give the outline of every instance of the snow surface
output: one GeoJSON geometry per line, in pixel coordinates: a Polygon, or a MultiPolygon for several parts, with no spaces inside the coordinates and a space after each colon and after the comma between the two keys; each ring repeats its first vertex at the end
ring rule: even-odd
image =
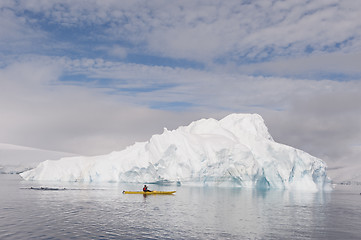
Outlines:
{"type": "Polygon", "coordinates": [[[272,138],[261,116],[257,114],[232,114],[218,121],[214,119],[203,119],[193,122],[187,126],[182,126],[175,130],[170,131],[166,129],[159,135],[153,135],[149,141],[137,143],[121,151],[116,151],[106,155],[90,157],[69,157],[54,161],[49,160],[41,163],[35,168],[20,174],[25,180],[39,180],[101,182],[169,183],[177,182],[183,184],[201,185],[232,186],[267,189],[271,188],[286,189],[301,189],[311,191],[330,188],[330,184],[326,172],[326,164],[321,160],[295,148],[275,142],[272,138]]]}
{"type": "Polygon", "coordinates": [[[11,174],[18,173],[34,168],[41,162],[50,159],[58,159],[64,157],[74,156],[74,154],[68,153],[34,148],[21,146],[10,144],[0,143],[0,173],[5,174],[11,174]]]}

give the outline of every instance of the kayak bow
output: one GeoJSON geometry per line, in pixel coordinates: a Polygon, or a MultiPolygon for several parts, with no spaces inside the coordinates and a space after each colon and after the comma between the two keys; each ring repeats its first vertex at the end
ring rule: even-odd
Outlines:
{"type": "Polygon", "coordinates": [[[148,192],[140,191],[123,191],[123,194],[137,194],[152,195],[158,194],[169,195],[174,193],[177,191],[152,191],[148,192]]]}

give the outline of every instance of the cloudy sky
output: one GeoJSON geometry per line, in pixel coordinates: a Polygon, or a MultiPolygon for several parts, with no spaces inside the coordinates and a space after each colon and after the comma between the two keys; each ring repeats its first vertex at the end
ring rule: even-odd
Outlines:
{"type": "Polygon", "coordinates": [[[136,141],[146,141],[154,134],[162,133],[164,127],[172,129],[198,119],[211,117],[219,119],[230,113],[258,113],[262,115],[270,132],[276,141],[302,149],[331,163],[360,161],[361,130],[361,5],[358,1],[348,0],[279,1],[275,0],[233,1],[212,0],[208,1],[139,1],[91,0],[85,1],[1,0],[0,8],[0,142],[85,155],[104,154],[114,150],[120,150],[136,141]]]}

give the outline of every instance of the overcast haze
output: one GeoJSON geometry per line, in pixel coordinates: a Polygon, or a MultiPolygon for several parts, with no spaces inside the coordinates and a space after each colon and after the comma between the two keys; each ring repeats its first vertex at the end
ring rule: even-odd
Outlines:
{"type": "Polygon", "coordinates": [[[162,133],[164,127],[172,129],[198,119],[211,117],[219,119],[230,113],[258,113],[262,115],[273,137],[277,141],[306,151],[331,163],[359,164],[361,137],[361,4],[354,0],[332,1],[272,1],[268,0],[250,1],[39,1],[28,0],[24,1],[2,0],[0,7],[0,143],[4,143],[85,155],[103,154],[122,149],[136,141],[146,141],[154,134],[162,133]]]}

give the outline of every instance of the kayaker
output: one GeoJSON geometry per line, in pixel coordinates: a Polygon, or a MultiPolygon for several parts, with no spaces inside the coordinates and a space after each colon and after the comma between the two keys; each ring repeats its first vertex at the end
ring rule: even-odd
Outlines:
{"type": "Polygon", "coordinates": [[[144,184],[143,191],[144,192],[150,192],[152,191],[148,190],[148,187],[145,185],[144,184]]]}

